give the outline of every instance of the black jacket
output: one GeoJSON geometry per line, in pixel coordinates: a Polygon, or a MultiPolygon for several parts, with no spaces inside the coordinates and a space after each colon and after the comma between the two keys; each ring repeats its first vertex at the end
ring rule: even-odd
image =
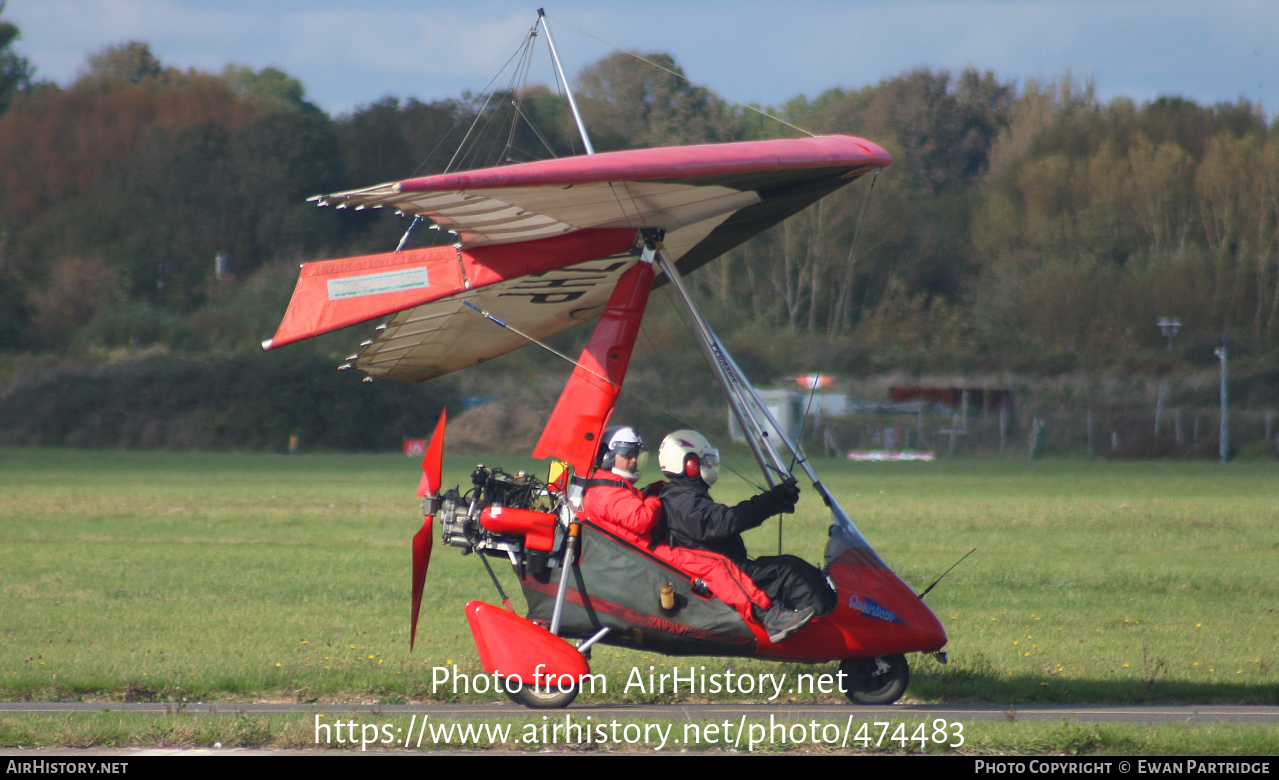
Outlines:
{"type": "Polygon", "coordinates": [[[663,507],[662,529],[667,543],[672,546],[709,550],[726,556],[739,565],[748,561],[746,548],[739,534],[761,525],[767,518],[785,511],[792,506],[769,490],[732,507],[717,503],[709,496],[709,488],[702,479],[675,475],[661,491],[663,507]]]}

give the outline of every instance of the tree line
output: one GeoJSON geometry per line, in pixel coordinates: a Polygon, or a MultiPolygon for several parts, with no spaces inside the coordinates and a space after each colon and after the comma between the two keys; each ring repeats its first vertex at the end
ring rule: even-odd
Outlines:
{"type": "MultiPolygon", "coordinates": [[[[1186,325],[1178,354],[1197,355],[1223,335],[1250,355],[1272,355],[1279,336],[1279,131],[1258,105],[1245,101],[1204,107],[1183,98],[1100,101],[1090,85],[1069,77],[1019,84],[986,71],[918,68],[867,87],[798,97],[770,112],[811,132],[862,135],[888,148],[896,162],[875,179],[867,177],[735,250],[693,277],[713,315],[751,344],[763,333],[781,344],[808,344],[797,370],[841,371],[854,356],[940,367],[1068,367],[1155,353],[1163,343],[1154,321],[1168,314],[1186,325]]],[[[16,54],[18,28],[0,21],[0,353],[110,354],[147,349],[226,354],[250,350],[276,327],[300,261],[392,249],[408,223],[389,213],[317,210],[307,196],[446,170],[580,152],[565,101],[546,86],[511,89],[484,103],[465,95],[431,103],[387,97],[333,117],[308,102],[302,84],[279,69],[228,65],[219,73],[177,70],[158,61],[144,42],[130,42],[94,54],[66,88],[39,81],[31,64],[16,54]]],[[[578,78],[578,95],[597,150],[794,136],[789,127],[690,84],[669,54],[647,54],[662,70],[620,52],[591,65],[578,78]]],[[[333,339],[315,348],[345,350],[333,339]]]]}

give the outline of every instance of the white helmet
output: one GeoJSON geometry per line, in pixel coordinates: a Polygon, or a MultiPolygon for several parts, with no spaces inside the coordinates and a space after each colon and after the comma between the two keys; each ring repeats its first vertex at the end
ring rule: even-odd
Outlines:
{"type": "Polygon", "coordinates": [[[638,457],[644,449],[642,439],[634,429],[628,426],[615,426],[607,429],[603,435],[597,459],[597,466],[602,469],[606,469],[632,482],[638,481],[643,469],[643,459],[639,460],[634,471],[624,471],[616,465],[617,456],[638,457]]]}
{"type": "Polygon", "coordinates": [[[683,429],[668,434],[663,440],[659,449],[659,465],[662,471],[670,475],[682,475],[693,478],[700,477],[708,486],[713,485],[717,478],[717,468],[719,464],[719,454],[704,435],[693,430],[683,429]]]}

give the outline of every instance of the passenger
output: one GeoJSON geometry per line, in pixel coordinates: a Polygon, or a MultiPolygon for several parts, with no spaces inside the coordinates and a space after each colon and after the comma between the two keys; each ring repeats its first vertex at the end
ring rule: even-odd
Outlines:
{"type": "Polygon", "coordinates": [[[701,433],[689,430],[678,430],[665,437],[659,449],[659,465],[670,480],[662,490],[664,541],[672,547],[705,550],[723,555],[738,567],[760,589],[770,597],[773,606],[760,618],[771,642],[778,643],[816,617],[830,613],[836,605],[836,596],[821,571],[802,559],[789,555],[749,558],[741,534],[760,525],[771,516],[793,512],[799,496],[799,488],[789,480],[731,508],[718,503],[709,496],[709,488],[717,480],[718,452],[701,433]]]}

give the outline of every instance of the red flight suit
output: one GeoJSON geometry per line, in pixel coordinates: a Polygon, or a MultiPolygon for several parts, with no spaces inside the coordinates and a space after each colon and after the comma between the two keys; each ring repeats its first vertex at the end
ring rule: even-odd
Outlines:
{"type": "Polygon", "coordinates": [[[761,590],[725,555],[704,550],[672,547],[662,544],[652,547],[652,534],[657,529],[662,513],[662,502],[659,496],[646,497],[628,481],[608,470],[598,468],[591,478],[597,480],[608,480],[611,484],[589,487],[585,492],[582,505],[585,515],[606,529],[651,552],[659,558],[673,565],[693,578],[703,580],[715,596],[738,611],[744,619],[755,622],[752,605],[768,610],[772,600],[761,590]]]}

